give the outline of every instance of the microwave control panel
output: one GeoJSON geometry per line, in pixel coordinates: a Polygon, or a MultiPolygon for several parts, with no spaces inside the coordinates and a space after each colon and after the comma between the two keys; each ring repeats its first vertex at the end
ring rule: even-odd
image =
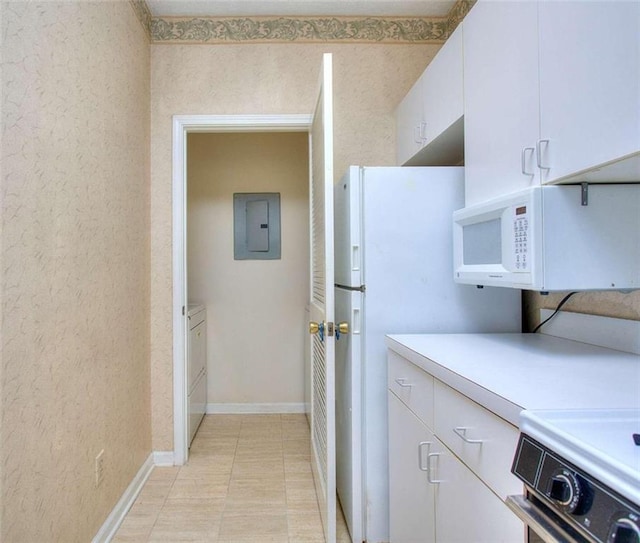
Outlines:
{"type": "Polygon", "coordinates": [[[515,270],[521,272],[525,272],[529,270],[529,225],[527,209],[527,205],[514,206],[514,216],[513,220],[514,236],[514,256],[515,270]]]}

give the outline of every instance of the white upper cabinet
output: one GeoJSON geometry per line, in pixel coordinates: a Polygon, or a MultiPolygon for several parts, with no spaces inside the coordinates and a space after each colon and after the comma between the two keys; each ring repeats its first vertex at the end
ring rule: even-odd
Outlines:
{"type": "Polygon", "coordinates": [[[455,122],[463,116],[463,32],[462,25],[459,25],[426,69],[422,77],[423,93],[424,127],[423,134],[425,145],[431,143],[455,122]]]}
{"type": "MultiPolygon", "coordinates": [[[[640,150],[640,1],[582,2],[539,2],[540,107],[540,138],[550,142],[541,146],[542,182],[554,182],[575,174],[636,153],[640,150]]],[[[635,168],[631,162],[627,174],[601,171],[603,181],[640,181],[640,168],[635,161],[635,168]]]]}
{"type": "Polygon", "coordinates": [[[537,7],[535,2],[478,2],[464,20],[465,175],[465,205],[468,206],[499,195],[523,189],[540,183],[539,171],[535,164],[535,145],[538,138],[539,103],[538,98],[537,7]]]}
{"type": "Polygon", "coordinates": [[[397,162],[400,166],[405,163],[419,151],[423,146],[423,141],[422,131],[424,127],[423,101],[422,98],[422,76],[416,82],[398,106],[396,110],[396,154],[397,162]]]}
{"type": "Polygon", "coordinates": [[[466,206],[542,183],[640,181],[640,2],[614,1],[584,2],[499,2],[479,1],[464,20],[464,107],[466,206]]]}
{"type": "Polygon", "coordinates": [[[463,59],[462,26],[460,25],[452,34],[396,109],[397,149],[397,165],[423,166],[459,165],[463,159],[463,59]]]}

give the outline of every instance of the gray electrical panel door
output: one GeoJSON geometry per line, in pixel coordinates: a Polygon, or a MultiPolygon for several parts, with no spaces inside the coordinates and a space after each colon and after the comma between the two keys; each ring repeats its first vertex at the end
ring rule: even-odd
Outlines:
{"type": "Polygon", "coordinates": [[[280,259],[281,255],[280,199],[280,193],[234,193],[234,260],[246,260],[255,259],[259,260],[280,259]]]}
{"type": "Polygon", "coordinates": [[[269,201],[265,199],[263,200],[251,200],[246,202],[246,228],[247,248],[249,252],[268,252],[269,248],[269,201]]]}

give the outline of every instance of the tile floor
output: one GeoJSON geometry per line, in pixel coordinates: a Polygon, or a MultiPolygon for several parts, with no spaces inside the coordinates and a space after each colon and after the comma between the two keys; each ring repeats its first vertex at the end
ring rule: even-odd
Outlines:
{"type": "MultiPolygon", "coordinates": [[[[325,543],[310,464],[309,429],[305,415],[206,415],[191,447],[188,466],[155,468],[112,542],[176,542],[181,541],[219,543],[325,543]]],[[[343,518],[338,514],[338,543],[351,543],[343,518]]]]}

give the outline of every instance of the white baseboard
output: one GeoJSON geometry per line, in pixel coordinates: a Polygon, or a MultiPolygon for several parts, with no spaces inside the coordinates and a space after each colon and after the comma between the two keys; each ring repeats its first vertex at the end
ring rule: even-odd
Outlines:
{"type": "Polygon", "coordinates": [[[207,414],[254,414],[283,413],[287,414],[298,413],[305,413],[305,403],[208,403],[206,411],[207,414]]]}
{"type": "Polygon", "coordinates": [[[153,461],[155,466],[162,467],[175,466],[174,457],[174,451],[155,451],[151,454],[153,454],[153,461]]]}
{"type": "Polygon", "coordinates": [[[112,539],[143,487],[154,467],[154,453],[150,454],[137,473],[93,539],[91,543],[108,543],[112,539]]]}

